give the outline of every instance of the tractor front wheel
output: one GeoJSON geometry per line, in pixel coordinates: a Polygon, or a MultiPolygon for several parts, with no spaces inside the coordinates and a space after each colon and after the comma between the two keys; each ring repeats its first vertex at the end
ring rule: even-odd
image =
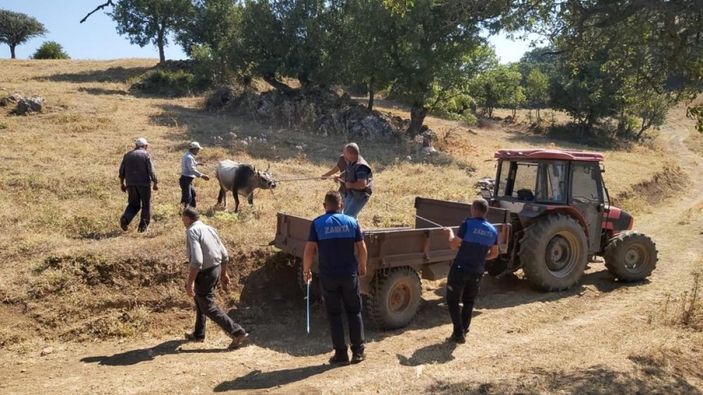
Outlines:
{"type": "Polygon", "coordinates": [[[519,257],[528,280],[533,286],[548,291],[557,291],[567,289],[577,283],[583,275],[587,262],[588,255],[586,235],[581,225],[572,217],[561,214],[554,214],[542,218],[525,229],[525,234],[520,242],[519,257]]]}
{"type": "Polygon", "coordinates": [[[647,236],[641,233],[633,231],[626,231],[617,235],[610,240],[606,246],[604,253],[605,265],[610,274],[618,279],[624,281],[639,281],[644,279],[650,275],[655,268],[658,259],[656,247],[655,243],[647,236]]]}
{"type": "Polygon", "coordinates": [[[368,300],[369,317],[375,326],[381,329],[393,329],[402,328],[412,321],[418,310],[421,299],[421,283],[417,271],[409,267],[399,267],[385,273],[378,273],[379,278],[373,280],[371,294],[368,300]]]}

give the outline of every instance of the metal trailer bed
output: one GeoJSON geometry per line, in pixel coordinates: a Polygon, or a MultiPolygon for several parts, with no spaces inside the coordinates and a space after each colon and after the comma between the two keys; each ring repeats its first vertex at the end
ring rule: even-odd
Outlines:
{"type": "MultiPolygon", "coordinates": [[[[421,298],[420,278],[431,280],[438,280],[445,278],[457,251],[450,249],[446,233],[443,229],[417,217],[422,217],[446,227],[451,227],[456,231],[461,222],[469,215],[470,204],[445,201],[417,197],[415,201],[416,217],[415,227],[371,229],[363,231],[368,251],[367,275],[359,280],[360,292],[368,297],[366,305],[370,317],[378,327],[390,329],[402,327],[408,324],[416,314],[421,298]]],[[[274,245],[286,253],[302,259],[312,220],[284,213],[278,213],[276,233],[274,245]]],[[[487,219],[496,226],[500,235],[499,245],[502,253],[507,252],[507,243],[509,231],[509,211],[498,208],[490,208],[487,219]]],[[[315,263],[312,272],[317,272],[315,263]]]]}

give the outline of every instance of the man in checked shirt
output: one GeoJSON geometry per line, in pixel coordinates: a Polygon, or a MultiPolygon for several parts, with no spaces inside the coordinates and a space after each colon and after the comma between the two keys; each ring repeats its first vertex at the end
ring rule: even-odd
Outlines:
{"type": "Polygon", "coordinates": [[[226,313],[215,304],[214,295],[214,289],[219,279],[225,287],[231,282],[227,273],[228,253],[215,230],[199,220],[199,213],[195,208],[187,207],[182,214],[182,220],[186,228],[186,242],[189,265],[189,271],[185,286],[186,291],[189,296],[194,298],[196,305],[196,318],[194,331],[185,335],[186,340],[197,342],[203,342],[205,338],[205,318],[209,318],[219,325],[232,339],[229,349],[236,349],[248,336],[245,330],[231,319],[226,313]]]}

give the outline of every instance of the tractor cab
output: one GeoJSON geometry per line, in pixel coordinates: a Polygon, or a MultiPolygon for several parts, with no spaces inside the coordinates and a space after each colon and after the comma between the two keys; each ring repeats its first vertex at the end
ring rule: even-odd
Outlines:
{"type": "Polygon", "coordinates": [[[600,164],[603,159],[602,154],[585,152],[546,150],[500,150],[495,155],[498,160],[497,181],[494,192],[494,201],[498,207],[504,208],[517,215],[523,228],[539,217],[549,212],[560,212],[573,217],[583,226],[588,236],[589,253],[594,254],[601,250],[604,213],[609,208],[607,193],[603,182],[600,164]]]}
{"type": "Polygon", "coordinates": [[[548,290],[566,289],[579,281],[589,258],[603,256],[609,271],[622,280],[639,280],[649,275],[656,264],[656,248],[651,239],[641,233],[632,231],[633,221],[630,215],[611,205],[602,177],[603,154],[590,152],[563,150],[527,149],[523,150],[500,150],[494,155],[497,159],[497,174],[494,183],[479,183],[484,192],[489,196],[493,209],[509,211],[511,230],[511,238],[507,254],[503,254],[487,268],[492,275],[522,269],[535,286],[548,290]]]}

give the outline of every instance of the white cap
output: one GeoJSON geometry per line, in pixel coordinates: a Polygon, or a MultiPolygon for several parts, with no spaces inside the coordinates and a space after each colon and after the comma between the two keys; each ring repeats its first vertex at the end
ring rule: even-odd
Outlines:
{"type": "Polygon", "coordinates": [[[139,138],[135,140],[135,146],[139,147],[143,147],[148,145],[148,143],[146,139],[142,137],[139,138]]]}
{"type": "Polygon", "coordinates": [[[202,149],[201,145],[198,142],[194,141],[189,144],[189,149],[202,149]]]}

